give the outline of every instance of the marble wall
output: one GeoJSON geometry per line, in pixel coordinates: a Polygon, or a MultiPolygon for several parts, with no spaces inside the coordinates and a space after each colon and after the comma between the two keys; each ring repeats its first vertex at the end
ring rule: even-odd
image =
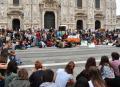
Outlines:
{"type": "Polygon", "coordinates": [[[77,26],[77,22],[78,20],[82,20],[83,22],[83,29],[95,29],[95,22],[96,20],[100,21],[101,25],[101,28],[110,29],[112,29],[111,30],[116,28],[116,4],[115,0],[100,0],[100,8],[98,9],[95,8],[95,0],[82,0],[82,8],[78,8],[77,5],[77,0],[19,0],[19,5],[17,6],[13,4],[13,0],[0,0],[0,28],[8,28],[12,29],[12,24],[13,19],[19,19],[20,23],[20,29],[27,29],[32,27],[32,28],[36,29],[40,28],[44,28],[44,17],[45,13],[49,11],[54,13],[55,17],[55,28],[58,29],[60,25],[65,25],[67,29],[75,30],[77,26]]]}

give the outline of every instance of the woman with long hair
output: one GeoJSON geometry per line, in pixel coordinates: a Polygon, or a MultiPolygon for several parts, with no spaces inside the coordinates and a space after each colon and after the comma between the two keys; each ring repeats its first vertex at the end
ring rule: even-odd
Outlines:
{"type": "Polygon", "coordinates": [[[85,69],[81,72],[79,72],[81,73],[77,75],[76,80],[79,80],[80,77],[85,77],[88,81],[90,79],[89,76],[89,72],[88,71],[91,66],[96,66],[96,61],[94,57],[89,57],[87,60],[87,61],[85,65],[85,69]]]}
{"type": "Polygon", "coordinates": [[[73,74],[74,66],[75,68],[75,63],[72,61],[71,61],[66,65],[65,70],[68,74],[73,74]]]}
{"type": "Polygon", "coordinates": [[[103,79],[108,78],[115,78],[114,71],[111,65],[110,64],[108,56],[102,56],[101,59],[99,66],[100,71],[103,78],[103,79]]]}
{"type": "Polygon", "coordinates": [[[88,81],[89,85],[89,87],[106,87],[105,82],[102,78],[101,74],[99,70],[100,69],[96,69],[98,68],[93,66],[89,68],[89,72],[90,80],[88,81]]]}

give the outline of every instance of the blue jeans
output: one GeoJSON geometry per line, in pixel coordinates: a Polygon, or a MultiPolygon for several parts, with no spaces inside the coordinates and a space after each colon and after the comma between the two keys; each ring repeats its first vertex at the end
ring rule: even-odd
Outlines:
{"type": "Polygon", "coordinates": [[[4,87],[5,81],[4,80],[0,80],[0,87],[4,87]]]}

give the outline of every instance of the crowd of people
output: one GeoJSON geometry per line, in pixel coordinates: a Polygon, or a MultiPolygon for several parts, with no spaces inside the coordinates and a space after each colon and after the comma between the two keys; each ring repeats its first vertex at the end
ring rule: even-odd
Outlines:
{"type": "Polygon", "coordinates": [[[96,45],[107,45],[109,43],[114,43],[112,44],[118,47],[120,47],[120,32],[116,30],[111,31],[105,30],[97,30],[93,32],[90,30],[86,30],[76,31],[72,32],[67,30],[65,31],[53,30],[52,29],[48,30],[43,29],[39,30],[41,29],[35,30],[34,31],[31,29],[24,30],[18,31],[14,31],[6,29],[0,29],[0,48],[6,40],[11,40],[11,41],[14,45],[14,49],[25,49],[36,46],[40,48],[49,47],[60,47],[58,48],[72,47],[78,45],[82,44],[81,43],[81,41],[87,41],[89,43],[94,43],[96,45]],[[80,40],[79,42],[74,42],[68,41],[69,36],[75,36],[77,35],[80,40]]]}
{"type": "Polygon", "coordinates": [[[47,67],[44,67],[41,61],[37,60],[34,65],[34,67],[32,71],[31,70],[32,74],[29,75],[27,69],[23,68],[18,68],[18,66],[16,62],[14,61],[10,61],[6,66],[2,66],[4,65],[4,63],[0,63],[0,87],[120,87],[120,62],[119,57],[120,57],[119,53],[115,52],[112,52],[111,55],[112,59],[110,62],[108,56],[101,56],[101,59],[99,65],[96,64],[96,59],[93,57],[89,57],[86,62],[85,67],[76,77],[76,79],[75,80],[74,73],[75,65],[76,65],[74,61],[70,61],[65,67],[66,68],[60,68],[55,71],[54,71],[51,69],[47,69],[47,67]]]}
{"type": "Polygon", "coordinates": [[[99,31],[91,32],[90,30],[86,31],[73,32],[65,31],[60,31],[48,30],[50,31],[42,30],[32,31],[31,29],[24,31],[14,31],[1,29],[0,32],[0,87],[17,87],[15,86],[22,87],[120,87],[120,59],[119,61],[120,54],[116,52],[111,53],[112,59],[110,62],[108,56],[102,56],[99,64],[97,67],[96,60],[94,57],[89,57],[85,65],[85,69],[79,73],[76,77],[76,81],[74,78],[74,71],[75,65],[74,61],[70,61],[65,67],[54,71],[52,69],[48,69],[43,66],[43,65],[39,60],[35,62],[35,66],[32,72],[33,73],[29,75],[27,69],[17,67],[23,62],[18,58],[15,51],[17,49],[21,49],[23,50],[31,47],[35,47],[36,46],[40,48],[47,47],[57,47],[61,48],[66,47],[71,47],[74,45],[80,45],[80,41],[79,43],[75,43],[67,41],[68,36],[70,35],[74,35],[78,34],[80,39],[81,40],[85,40],[89,42],[87,43],[91,43],[93,42],[97,45],[112,43],[117,46],[119,47],[120,46],[119,41],[120,37],[120,33],[114,30],[115,31],[108,31],[102,32],[104,31],[99,31]]]}

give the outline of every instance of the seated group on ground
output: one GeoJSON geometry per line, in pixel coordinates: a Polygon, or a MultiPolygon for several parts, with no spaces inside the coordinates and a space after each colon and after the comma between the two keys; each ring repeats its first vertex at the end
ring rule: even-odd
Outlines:
{"type": "Polygon", "coordinates": [[[116,46],[119,47],[120,47],[120,32],[114,31],[116,30],[112,31],[107,31],[107,30],[103,32],[99,31],[96,31],[92,32],[89,30],[85,31],[84,29],[82,32],[76,31],[77,32],[64,31],[55,30],[51,29],[48,31],[44,29],[40,29],[33,32],[31,29],[26,30],[22,31],[15,31],[2,29],[0,32],[0,48],[3,42],[4,44],[6,40],[11,40],[11,41],[14,45],[16,50],[17,49],[25,49],[36,46],[40,48],[49,47],[57,47],[62,48],[73,47],[81,44],[81,41],[87,41],[89,43],[94,43],[96,45],[106,45],[110,43],[111,43],[116,46]]]}
{"type": "Polygon", "coordinates": [[[31,73],[29,76],[27,69],[21,68],[20,69],[15,61],[10,61],[5,67],[4,63],[1,57],[0,64],[0,87],[120,87],[120,62],[119,57],[120,57],[119,53],[115,52],[112,52],[111,55],[112,59],[110,62],[108,56],[102,56],[100,62],[98,66],[97,67],[96,60],[94,57],[89,57],[86,62],[85,67],[76,77],[76,81],[75,79],[74,72],[75,74],[74,68],[75,70],[75,65],[76,65],[74,61],[71,61],[67,64],[66,64],[65,68],[60,68],[57,70],[47,69],[47,67],[44,67],[41,61],[37,60],[35,63],[35,65],[32,71],[30,71],[31,73]]]}

